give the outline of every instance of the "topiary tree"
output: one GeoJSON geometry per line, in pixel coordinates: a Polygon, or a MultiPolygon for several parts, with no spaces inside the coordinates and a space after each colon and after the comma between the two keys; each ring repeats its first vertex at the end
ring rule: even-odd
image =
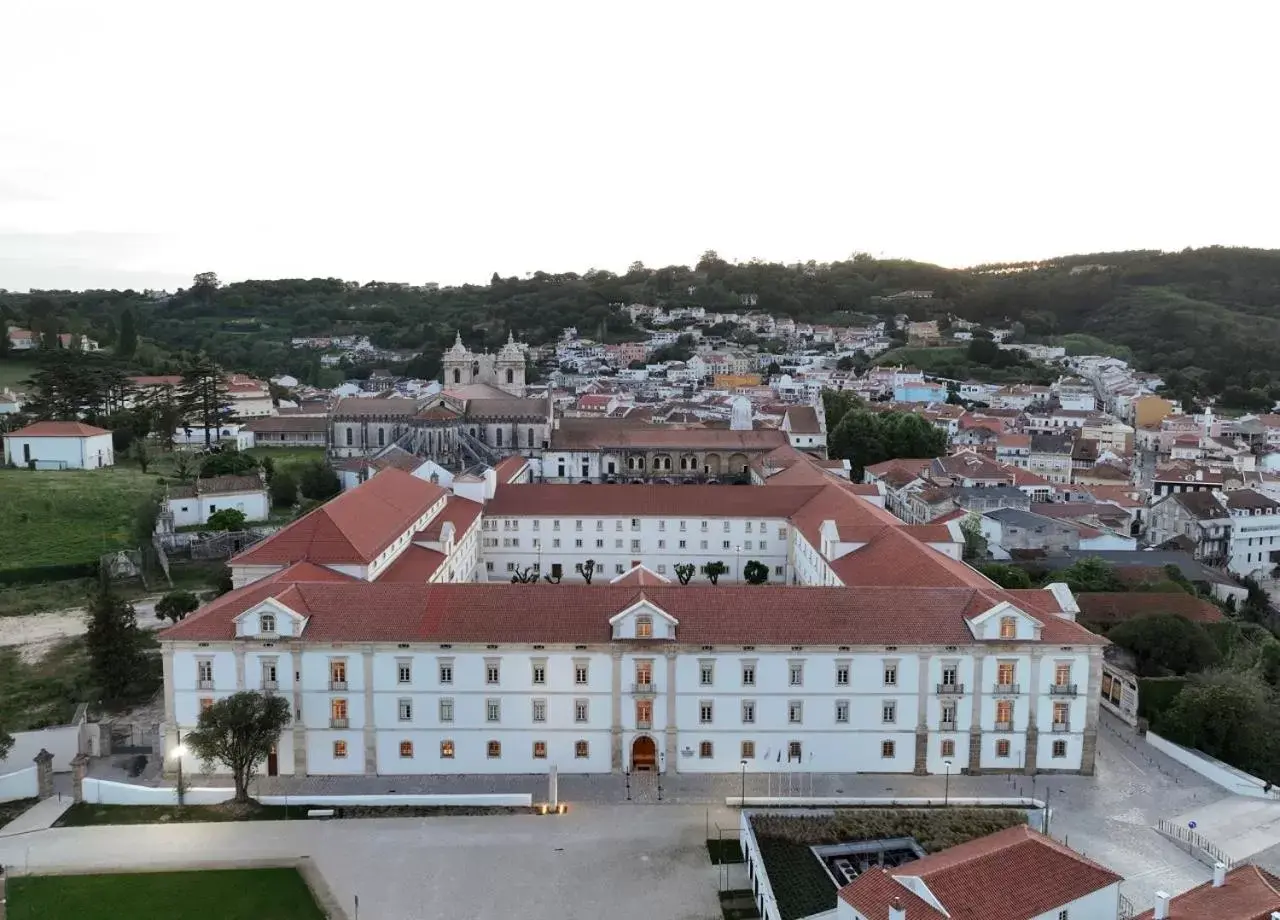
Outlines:
{"type": "Polygon", "coordinates": [[[687,585],[697,572],[697,567],[691,563],[681,563],[674,566],[674,571],[680,584],[687,585]]]}
{"type": "Polygon", "coordinates": [[[727,565],[722,561],[714,561],[706,564],[702,567],[702,572],[713,585],[717,585],[719,577],[729,572],[727,565]]]}
{"type": "Polygon", "coordinates": [[[242,530],[246,523],[246,516],[244,512],[237,509],[225,508],[213,513],[206,522],[207,527],[214,530],[233,531],[242,530]]]}
{"type": "Polygon", "coordinates": [[[749,584],[756,585],[764,584],[768,580],[769,574],[769,567],[764,563],[758,560],[749,560],[743,568],[743,577],[749,584]]]}
{"type": "Polygon", "coordinates": [[[174,623],[184,619],[186,615],[199,607],[199,600],[194,593],[187,591],[175,591],[167,594],[156,603],[155,610],[156,619],[163,620],[167,619],[174,623]]]}
{"type": "Polygon", "coordinates": [[[231,770],[235,787],[235,801],[241,803],[249,802],[248,786],[258,764],[267,758],[291,720],[291,706],[289,700],[279,695],[266,695],[253,691],[242,691],[217,701],[200,713],[197,728],[186,736],[185,741],[198,758],[207,763],[223,763],[231,770]]]}

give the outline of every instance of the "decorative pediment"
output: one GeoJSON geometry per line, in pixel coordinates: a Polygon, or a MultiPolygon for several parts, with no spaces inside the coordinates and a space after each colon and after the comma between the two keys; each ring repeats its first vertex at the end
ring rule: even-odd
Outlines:
{"type": "Polygon", "coordinates": [[[675,639],[678,620],[642,595],[633,603],[609,619],[614,639],[675,639]]]}
{"type": "Polygon", "coordinates": [[[267,598],[238,615],[234,619],[237,638],[255,638],[264,639],[297,637],[301,635],[307,623],[307,618],[274,598],[267,598]]]}
{"type": "Polygon", "coordinates": [[[975,639],[989,641],[1022,642],[1040,640],[1043,626],[1039,620],[1006,600],[981,613],[966,620],[967,624],[975,639]]]}

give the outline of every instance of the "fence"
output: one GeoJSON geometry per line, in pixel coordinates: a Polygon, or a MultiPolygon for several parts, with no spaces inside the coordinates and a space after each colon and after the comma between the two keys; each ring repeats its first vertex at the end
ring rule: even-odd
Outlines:
{"type": "MultiPolygon", "coordinates": [[[[462,807],[531,807],[532,794],[518,794],[482,794],[460,795],[440,794],[336,795],[273,795],[257,796],[255,800],[264,805],[307,805],[323,807],[361,806],[372,807],[462,807]]],[[[154,805],[177,805],[177,791],[175,787],[150,787],[90,778],[85,778],[82,785],[84,801],[93,804],[154,805]]],[[[235,789],[228,787],[191,787],[186,790],[183,797],[185,804],[196,805],[217,804],[232,800],[235,789]]]]}
{"type": "Polygon", "coordinates": [[[1233,860],[1218,846],[1189,827],[1174,823],[1170,820],[1161,818],[1157,823],[1156,830],[1161,834],[1179,843],[1186,845],[1188,851],[1198,859],[1211,865],[1221,862],[1229,869],[1233,866],[1233,860]]]}
{"type": "Polygon", "coordinates": [[[170,555],[186,556],[194,560],[212,560],[228,558],[271,535],[278,529],[270,526],[236,531],[201,531],[174,533],[156,533],[152,539],[158,551],[170,555]]]}
{"type": "Polygon", "coordinates": [[[1225,789],[1236,794],[1260,798],[1275,798],[1275,793],[1265,781],[1194,749],[1184,747],[1149,731],[1146,735],[1146,741],[1154,748],[1225,789]]]}
{"type": "Polygon", "coordinates": [[[5,802],[37,797],[39,793],[38,770],[34,765],[11,773],[0,775],[0,802],[5,802]]]}
{"type": "Polygon", "coordinates": [[[96,736],[99,724],[87,722],[87,705],[81,704],[77,709],[70,723],[37,730],[16,732],[12,734],[14,742],[9,754],[0,764],[0,769],[14,769],[28,767],[42,748],[53,754],[53,770],[58,773],[71,771],[70,761],[80,752],[96,754],[96,736]]]}

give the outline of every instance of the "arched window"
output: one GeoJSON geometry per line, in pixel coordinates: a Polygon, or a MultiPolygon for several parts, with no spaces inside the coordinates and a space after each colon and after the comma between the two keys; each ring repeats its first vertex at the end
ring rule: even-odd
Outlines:
{"type": "Polygon", "coordinates": [[[476,379],[479,375],[480,371],[480,363],[477,361],[473,361],[472,368],[472,380],[476,379]]]}
{"type": "Polygon", "coordinates": [[[453,371],[453,381],[456,385],[461,382],[461,376],[460,369],[455,368],[453,371]]]}
{"type": "Polygon", "coordinates": [[[495,429],[495,443],[497,447],[503,447],[503,432],[500,427],[495,429]]]}
{"type": "Polygon", "coordinates": [[[514,382],[514,373],[512,369],[506,369],[506,383],[511,384],[514,382]]]}

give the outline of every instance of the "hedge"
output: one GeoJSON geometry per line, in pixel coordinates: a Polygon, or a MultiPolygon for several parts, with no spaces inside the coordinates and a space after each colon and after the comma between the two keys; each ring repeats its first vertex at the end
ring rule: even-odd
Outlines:
{"type": "Polygon", "coordinates": [[[1170,707],[1174,700],[1188,682],[1188,678],[1179,676],[1146,678],[1138,678],[1138,715],[1152,725],[1156,724],[1160,716],[1170,707]]]}
{"type": "Polygon", "coordinates": [[[44,583],[74,579],[98,577],[98,562],[87,562],[31,566],[8,569],[0,569],[0,586],[44,583]]]}

